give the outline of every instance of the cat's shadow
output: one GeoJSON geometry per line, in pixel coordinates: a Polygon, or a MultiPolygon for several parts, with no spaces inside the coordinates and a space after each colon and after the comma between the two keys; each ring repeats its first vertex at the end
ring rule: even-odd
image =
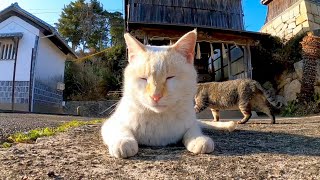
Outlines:
{"type": "MultiPolygon", "coordinates": [[[[274,132],[266,132],[250,130],[237,130],[231,133],[227,133],[225,132],[204,130],[204,134],[209,136],[215,141],[215,151],[209,155],[216,156],[241,156],[264,153],[271,154],[297,155],[312,156],[320,156],[320,137],[313,137],[302,135],[274,132]]],[[[165,147],[154,147],[140,146],[138,155],[131,159],[135,159],[151,161],[162,160],[179,160],[183,155],[192,156],[193,154],[187,151],[183,144],[177,144],[165,147]]]]}

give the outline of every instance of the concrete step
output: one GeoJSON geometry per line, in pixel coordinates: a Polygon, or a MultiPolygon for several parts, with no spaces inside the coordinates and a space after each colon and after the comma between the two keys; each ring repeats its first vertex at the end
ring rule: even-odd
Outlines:
{"type": "MultiPolygon", "coordinates": [[[[238,110],[222,110],[224,111],[220,111],[220,119],[242,119],[243,117],[242,113],[238,110]]],[[[210,109],[208,108],[206,109],[200,113],[197,114],[197,118],[200,119],[213,119],[213,116],[210,109]]],[[[257,118],[258,116],[256,112],[254,111],[252,111],[252,117],[250,118],[257,118]]]]}

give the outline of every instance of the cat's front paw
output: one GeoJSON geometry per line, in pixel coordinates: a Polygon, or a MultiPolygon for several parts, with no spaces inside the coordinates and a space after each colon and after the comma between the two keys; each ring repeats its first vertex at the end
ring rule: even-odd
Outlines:
{"type": "Polygon", "coordinates": [[[212,139],[206,136],[200,136],[192,140],[188,143],[187,148],[190,152],[197,154],[200,154],[209,153],[213,152],[214,148],[214,143],[212,139]]]}
{"type": "Polygon", "coordinates": [[[121,139],[112,145],[108,147],[110,155],[119,158],[126,158],[136,155],[138,151],[138,145],[137,141],[133,138],[123,138],[121,139]]]}

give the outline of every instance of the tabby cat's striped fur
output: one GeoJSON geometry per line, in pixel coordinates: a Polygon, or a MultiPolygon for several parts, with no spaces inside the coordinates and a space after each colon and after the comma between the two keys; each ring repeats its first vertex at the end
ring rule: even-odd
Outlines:
{"type": "Polygon", "coordinates": [[[239,124],[243,124],[247,122],[250,118],[252,109],[256,109],[261,111],[268,115],[271,119],[271,123],[274,124],[275,122],[275,117],[271,109],[271,105],[276,105],[271,99],[267,97],[265,91],[258,82],[250,79],[238,79],[236,80],[232,80],[221,82],[216,82],[202,83],[198,84],[197,92],[195,98],[195,109],[197,113],[201,112],[203,110],[208,107],[211,109],[214,119],[214,121],[219,121],[219,110],[232,110],[239,109],[244,116],[242,120],[238,121],[239,124]]]}

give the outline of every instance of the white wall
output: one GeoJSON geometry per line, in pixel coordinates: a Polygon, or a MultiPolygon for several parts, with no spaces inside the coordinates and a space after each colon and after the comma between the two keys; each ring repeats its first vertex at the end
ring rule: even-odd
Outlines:
{"type": "MultiPolygon", "coordinates": [[[[16,81],[30,81],[30,72],[31,62],[32,48],[34,47],[35,39],[39,34],[39,30],[33,26],[16,16],[13,16],[0,23],[0,33],[9,33],[22,32],[23,36],[19,43],[16,70],[16,81]]],[[[0,81],[12,81],[13,74],[14,60],[0,60],[0,81]]]]}
{"type": "Polygon", "coordinates": [[[42,38],[40,37],[44,36],[41,32],[40,34],[38,52],[36,61],[35,70],[35,78],[41,80],[41,81],[47,83],[45,84],[55,83],[56,78],[59,77],[63,80],[64,74],[66,55],[47,38],[42,38]]]}

